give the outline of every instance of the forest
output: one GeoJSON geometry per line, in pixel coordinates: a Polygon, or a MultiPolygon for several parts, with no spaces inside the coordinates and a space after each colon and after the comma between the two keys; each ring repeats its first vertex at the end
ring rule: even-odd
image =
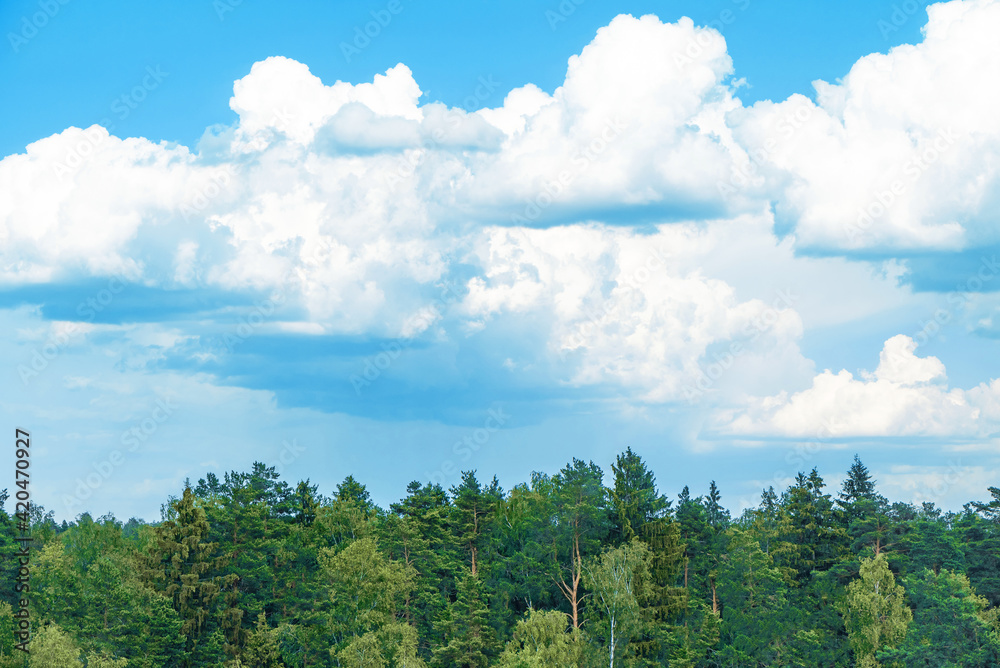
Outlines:
{"type": "Polygon", "coordinates": [[[967,503],[960,513],[890,501],[878,493],[877,481],[857,456],[839,490],[829,490],[817,470],[799,474],[786,490],[763,489],[759,505],[732,517],[716,484],[668,497],[658,490],[654,474],[640,456],[628,448],[605,471],[597,464],[574,459],[554,475],[537,472],[508,491],[468,470],[452,488],[411,482],[402,499],[385,509],[374,504],[365,486],[349,475],[327,496],[308,480],[290,486],[273,468],[256,462],[249,472],[209,473],[164,502],[158,523],[84,515],[59,523],[40,505],[31,509],[31,580],[27,596],[32,629],[29,655],[15,648],[16,566],[16,519],[1,510],[4,591],[0,611],[0,666],[43,668],[319,667],[370,668],[801,667],[1000,667],[1000,488],[982,490],[990,501],[967,503]]]}

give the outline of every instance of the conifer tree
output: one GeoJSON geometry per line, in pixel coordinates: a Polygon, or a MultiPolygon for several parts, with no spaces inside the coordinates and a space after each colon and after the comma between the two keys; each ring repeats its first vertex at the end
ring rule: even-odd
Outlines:
{"type": "Polygon", "coordinates": [[[610,492],[612,516],[612,534],[616,542],[622,543],[640,535],[645,524],[668,514],[671,502],[657,492],[654,474],[631,448],[627,448],[625,452],[619,455],[611,467],[614,478],[614,484],[610,492]]]}
{"type": "Polygon", "coordinates": [[[182,622],[180,630],[186,639],[186,656],[182,665],[187,668],[221,660],[222,641],[220,630],[224,611],[220,597],[223,588],[235,580],[235,576],[220,574],[225,561],[218,544],[207,540],[210,530],[204,509],[197,504],[192,490],[188,487],[184,491],[182,498],[171,505],[176,518],[164,522],[154,531],[155,538],[147,574],[155,585],[172,603],[182,622]]]}
{"type": "Polygon", "coordinates": [[[489,623],[488,603],[480,579],[467,571],[458,579],[457,598],[438,622],[441,635],[445,638],[444,644],[434,650],[431,665],[440,668],[486,668],[497,653],[499,646],[493,629],[489,623]]]}

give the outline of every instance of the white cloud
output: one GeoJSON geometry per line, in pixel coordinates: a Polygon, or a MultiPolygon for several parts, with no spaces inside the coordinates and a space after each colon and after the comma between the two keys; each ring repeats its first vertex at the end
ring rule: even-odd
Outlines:
{"type": "Polygon", "coordinates": [[[736,436],[764,438],[778,436],[815,438],[927,436],[954,438],[978,438],[991,436],[1000,429],[1000,380],[993,380],[968,390],[948,387],[944,365],[935,357],[920,358],[915,355],[916,343],[908,336],[898,335],[887,340],[874,373],[862,373],[859,379],[846,369],[836,373],[826,370],[816,376],[808,389],[790,395],[786,392],[752,401],[746,409],[723,416],[716,431],[736,436]]]}
{"type": "Polygon", "coordinates": [[[758,170],[745,167],[746,176],[757,176],[756,189],[777,201],[778,214],[794,228],[799,248],[829,248],[952,249],[998,241],[994,216],[1000,202],[1000,123],[994,110],[1000,105],[1000,90],[992,83],[1000,79],[1000,51],[996,47],[996,35],[1000,29],[1000,4],[994,0],[966,0],[930,5],[922,44],[897,46],[887,54],[873,54],[860,59],[840,83],[815,82],[817,103],[797,94],[780,103],[761,102],[748,109],[735,110],[729,120],[740,143],[757,158],[758,170]]]}
{"type": "Polygon", "coordinates": [[[488,229],[478,250],[484,274],[471,280],[463,307],[467,315],[484,323],[494,317],[518,315],[546,329],[542,342],[551,357],[569,362],[567,383],[582,386],[610,383],[649,401],[677,401],[698,393],[707,351],[712,344],[739,342],[741,355],[766,359],[772,364],[786,353],[792,352],[773,372],[779,374],[803,362],[797,347],[802,325],[797,313],[786,305],[777,310],[759,299],[737,300],[732,286],[687,267],[714,249],[704,241],[709,235],[693,226],[663,226],[655,235],[639,235],[629,231],[594,225],[535,230],[516,228],[488,229]]]}

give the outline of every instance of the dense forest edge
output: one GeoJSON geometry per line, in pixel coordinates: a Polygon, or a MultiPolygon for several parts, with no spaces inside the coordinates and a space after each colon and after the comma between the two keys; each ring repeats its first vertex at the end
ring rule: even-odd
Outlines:
{"type": "Polygon", "coordinates": [[[653,471],[629,448],[612,463],[609,488],[599,465],[575,459],[554,475],[539,473],[508,491],[468,470],[452,488],[412,482],[404,498],[384,509],[373,503],[365,487],[349,475],[328,498],[306,479],[292,487],[272,468],[256,462],[249,472],[210,473],[164,503],[159,523],[82,515],[59,524],[42,506],[33,506],[29,604],[33,636],[29,655],[16,649],[17,525],[4,508],[8,491],[0,493],[0,549],[4,552],[0,614],[0,667],[62,668],[301,667],[389,668],[792,667],[1000,667],[1000,488],[989,487],[990,502],[970,502],[959,513],[887,500],[858,456],[838,493],[829,492],[817,470],[800,474],[784,492],[764,489],[759,505],[732,518],[714,481],[702,497],[685,488],[673,499],[659,493],[653,471]]]}

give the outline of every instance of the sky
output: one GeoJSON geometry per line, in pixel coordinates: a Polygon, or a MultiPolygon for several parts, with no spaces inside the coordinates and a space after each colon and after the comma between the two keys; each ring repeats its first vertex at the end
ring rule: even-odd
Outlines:
{"type": "Polygon", "coordinates": [[[410,480],[455,486],[466,469],[510,487],[581,457],[609,468],[628,446],[648,461],[664,494],[704,494],[714,479],[733,512],[758,504],[762,488],[784,489],[798,472],[818,468],[834,494],[857,452],[890,499],[958,509],[1000,483],[1000,298],[1000,116],[999,1],[779,3],[745,0],[658,2],[298,2],[195,1],[186,3],[14,0],[0,4],[0,80],[7,103],[0,106],[0,423],[32,432],[32,497],[62,520],[85,512],[158,520],[161,503],[204,475],[273,464],[290,483],[307,478],[326,494],[353,474],[382,506],[401,498],[410,480]]]}

